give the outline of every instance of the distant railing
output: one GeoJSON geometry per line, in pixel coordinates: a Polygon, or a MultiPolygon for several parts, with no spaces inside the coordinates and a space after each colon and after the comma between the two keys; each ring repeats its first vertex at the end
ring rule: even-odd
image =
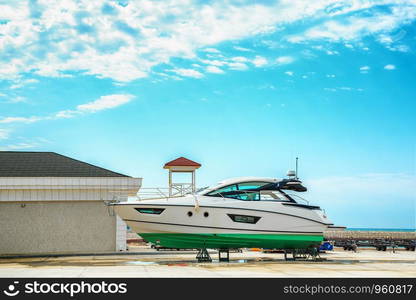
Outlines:
{"type": "Polygon", "coordinates": [[[193,193],[193,185],[189,183],[173,183],[171,186],[171,196],[184,196],[184,195],[193,193]]]}
{"type": "Polygon", "coordinates": [[[106,204],[110,204],[116,202],[124,202],[133,200],[138,200],[138,201],[155,199],[166,198],[166,199],[170,198],[179,197],[190,194],[193,194],[192,184],[182,183],[176,183],[171,185],[171,189],[167,187],[140,188],[139,192],[134,196],[128,196],[125,194],[121,194],[115,191],[112,197],[112,200],[105,201],[106,204]]]}
{"type": "Polygon", "coordinates": [[[143,200],[161,198],[168,198],[169,196],[169,188],[166,188],[157,187],[153,188],[141,188],[136,196],[137,200],[143,200]]]}

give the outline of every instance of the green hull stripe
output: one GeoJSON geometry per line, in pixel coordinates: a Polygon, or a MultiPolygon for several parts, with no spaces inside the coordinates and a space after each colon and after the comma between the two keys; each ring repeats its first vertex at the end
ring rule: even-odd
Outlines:
{"type": "Polygon", "coordinates": [[[323,235],[311,235],[289,234],[204,234],[152,233],[138,233],[143,239],[156,245],[172,248],[250,248],[254,247],[263,248],[294,249],[309,248],[319,245],[323,240],[323,235]]]}

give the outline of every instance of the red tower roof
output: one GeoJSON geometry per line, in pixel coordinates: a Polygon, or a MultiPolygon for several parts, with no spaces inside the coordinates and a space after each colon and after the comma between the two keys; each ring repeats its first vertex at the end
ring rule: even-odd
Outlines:
{"type": "Polygon", "coordinates": [[[202,166],[198,163],[183,157],[180,157],[176,159],[166,163],[164,166],[164,168],[175,166],[185,166],[198,167],[198,168],[202,166]]]}

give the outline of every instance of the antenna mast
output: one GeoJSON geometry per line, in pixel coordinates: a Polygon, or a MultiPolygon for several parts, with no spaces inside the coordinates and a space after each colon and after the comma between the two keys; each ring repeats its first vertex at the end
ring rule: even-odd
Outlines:
{"type": "Polygon", "coordinates": [[[298,157],[296,157],[296,168],[295,175],[296,177],[294,178],[298,179],[299,178],[298,175],[298,157]]]}

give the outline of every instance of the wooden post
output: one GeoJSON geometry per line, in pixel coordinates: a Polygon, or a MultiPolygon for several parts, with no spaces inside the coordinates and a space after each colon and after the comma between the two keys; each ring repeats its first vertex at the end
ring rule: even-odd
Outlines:
{"type": "Polygon", "coordinates": [[[172,196],[172,172],[173,171],[169,170],[169,196],[172,196]]]}
{"type": "Polygon", "coordinates": [[[192,171],[192,191],[194,194],[196,189],[195,176],[195,171],[192,171]]]}

